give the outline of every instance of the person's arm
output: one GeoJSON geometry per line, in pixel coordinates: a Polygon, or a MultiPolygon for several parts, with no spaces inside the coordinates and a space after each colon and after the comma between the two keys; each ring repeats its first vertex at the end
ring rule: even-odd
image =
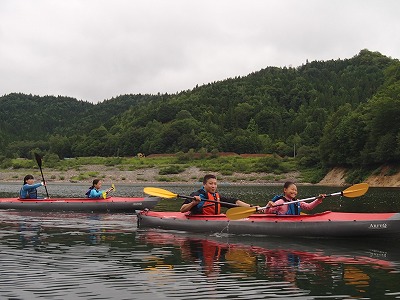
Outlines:
{"type": "Polygon", "coordinates": [[[30,185],[28,184],[24,184],[22,188],[22,189],[26,191],[27,190],[40,187],[41,186],[45,184],[42,183],[38,183],[30,185]]]}
{"type": "Polygon", "coordinates": [[[182,213],[188,212],[189,211],[198,204],[199,204],[201,200],[200,196],[194,196],[194,198],[191,202],[190,199],[186,200],[184,204],[181,206],[180,211],[182,213]]]}
{"type": "Polygon", "coordinates": [[[252,205],[240,200],[236,200],[235,204],[238,206],[245,207],[252,207],[252,205]]]}
{"type": "Polygon", "coordinates": [[[301,209],[307,210],[311,210],[315,208],[317,206],[322,203],[326,195],[325,194],[321,194],[317,199],[310,203],[302,202],[300,204],[301,209]]]}
{"type": "Polygon", "coordinates": [[[284,203],[284,200],[280,199],[275,202],[271,201],[269,201],[267,205],[269,207],[265,209],[265,213],[268,214],[282,214],[286,207],[286,209],[285,213],[287,210],[287,205],[280,205],[284,203]]]}
{"type": "Polygon", "coordinates": [[[93,188],[90,192],[89,197],[90,198],[101,198],[103,193],[103,191],[97,191],[97,190],[93,188]]]}
{"type": "MultiPolygon", "coordinates": [[[[220,199],[220,201],[230,203],[232,203],[232,205],[226,204],[221,203],[221,206],[224,207],[231,208],[235,206],[246,207],[253,207],[253,205],[245,202],[236,198],[232,197],[221,196],[220,199]]],[[[254,206],[258,208],[260,206],[254,206]]]]}

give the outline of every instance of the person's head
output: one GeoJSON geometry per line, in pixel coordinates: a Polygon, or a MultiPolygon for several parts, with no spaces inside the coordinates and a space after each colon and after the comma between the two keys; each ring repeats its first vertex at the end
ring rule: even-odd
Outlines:
{"type": "Polygon", "coordinates": [[[203,181],[204,188],[207,192],[214,193],[216,192],[217,188],[217,180],[216,176],[211,174],[208,174],[204,176],[203,181]]]}
{"type": "Polygon", "coordinates": [[[33,175],[26,175],[24,178],[24,184],[32,184],[34,181],[34,179],[33,175]]]}
{"type": "Polygon", "coordinates": [[[98,189],[100,189],[102,185],[102,183],[100,179],[94,179],[92,183],[92,187],[98,189]]]}
{"type": "Polygon", "coordinates": [[[293,199],[297,196],[297,187],[294,182],[288,181],[289,182],[285,182],[283,191],[286,198],[293,199]]]}

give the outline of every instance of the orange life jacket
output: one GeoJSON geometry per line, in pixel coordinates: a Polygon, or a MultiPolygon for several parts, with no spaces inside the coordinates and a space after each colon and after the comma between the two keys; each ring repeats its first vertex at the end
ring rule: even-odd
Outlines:
{"type": "MultiPolygon", "coordinates": [[[[220,203],[208,202],[206,202],[203,206],[202,208],[204,216],[205,215],[216,215],[220,214],[221,207],[220,203]]],[[[218,193],[215,193],[215,197],[213,194],[209,193],[206,194],[208,194],[208,198],[209,200],[220,201],[220,197],[218,193]]]]}

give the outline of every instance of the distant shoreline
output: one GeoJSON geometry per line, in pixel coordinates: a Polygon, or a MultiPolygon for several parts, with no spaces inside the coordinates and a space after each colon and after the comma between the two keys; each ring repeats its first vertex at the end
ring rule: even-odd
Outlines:
{"type": "MultiPolygon", "coordinates": [[[[249,174],[241,173],[234,173],[231,175],[224,175],[217,172],[210,172],[202,171],[195,167],[191,167],[181,173],[177,174],[159,175],[159,169],[155,168],[150,168],[131,171],[121,170],[115,167],[109,167],[98,165],[89,165],[76,170],[61,171],[50,169],[43,169],[43,174],[47,183],[68,184],[79,184],[90,185],[95,177],[103,180],[104,184],[149,185],[172,185],[176,184],[189,185],[194,185],[201,184],[202,177],[208,173],[212,173],[216,175],[219,180],[219,185],[271,185],[269,186],[281,185],[286,181],[293,181],[300,185],[344,186],[350,185],[345,183],[346,168],[334,168],[326,175],[324,179],[315,184],[301,181],[300,173],[294,172],[279,175],[279,179],[269,180],[265,179],[271,174],[259,173],[253,173],[249,174]]],[[[42,180],[39,169],[9,169],[0,171],[0,182],[21,183],[22,185],[24,176],[28,174],[33,174],[37,183],[42,180]]],[[[364,181],[372,187],[400,187],[400,172],[389,176],[385,174],[386,170],[382,167],[382,174],[375,174],[371,176],[364,181]]]]}
{"type": "MultiPolygon", "coordinates": [[[[50,169],[43,169],[43,174],[47,183],[74,183],[91,184],[94,178],[100,178],[104,183],[127,184],[143,184],[141,185],[152,184],[166,185],[173,184],[201,184],[202,178],[209,173],[215,174],[219,180],[220,185],[226,184],[239,185],[243,184],[260,185],[280,185],[289,180],[299,182],[299,173],[294,172],[286,174],[279,175],[279,180],[266,180],[268,174],[262,173],[253,173],[249,174],[239,173],[234,173],[231,175],[224,175],[217,172],[210,172],[202,171],[195,167],[191,167],[178,174],[159,175],[159,168],[150,168],[131,171],[123,170],[113,167],[108,167],[97,165],[87,165],[77,170],[62,171],[50,169]]],[[[0,182],[14,182],[22,184],[24,176],[28,174],[32,174],[37,182],[41,181],[42,179],[39,169],[25,169],[9,170],[11,169],[0,172],[0,182]]],[[[305,185],[310,183],[301,183],[305,185]]]]}

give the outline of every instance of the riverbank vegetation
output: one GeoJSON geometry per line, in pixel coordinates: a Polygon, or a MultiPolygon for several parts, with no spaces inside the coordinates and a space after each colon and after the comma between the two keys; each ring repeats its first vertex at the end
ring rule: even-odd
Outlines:
{"type": "MultiPolygon", "coordinates": [[[[269,174],[264,177],[256,177],[260,179],[272,181],[279,180],[281,175],[284,174],[297,171],[297,165],[295,160],[291,158],[281,158],[275,155],[265,155],[253,157],[245,157],[232,153],[202,154],[191,152],[185,153],[182,152],[175,155],[159,155],[147,157],[138,156],[134,157],[80,157],[60,160],[56,154],[46,154],[43,158],[43,167],[48,170],[57,171],[61,174],[66,171],[73,170],[77,171],[89,169],[94,166],[101,166],[94,169],[101,170],[102,166],[105,170],[110,167],[123,171],[132,171],[157,168],[158,172],[158,181],[170,181],[174,179],[173,175],[182,173],[191,168],[194,167],[204,173],[208,172],[221,174],[223,176],[230,176],[235,173],[250,174],[254,173],[263,174],[269,174]]],[[[22,169],[27,170],[31,169],[35,171],[38,167],[35,159],[3,159],[0,166],[4,169],[17,170],[22,169]]],[[[92,177],[101,177],[101,171],[88,171],[80,173],[80,178],[75,178],[78,180],[86,179],[92,177]]],[[[308,182],[310,177],[304,179],[308,182]]]]}
{"type": "MultiPolygon", "coordinates": [[[[281,182],[289,179],[301,183],[319,183],[330,170],[318,168],[305,168],[299,165],[297,159],[290,157],[282,158],[276,155],[241,155],[233,153],[197,153],[190,151],[186,153],[181,152],[174,155],[155,155],[147,157],[141,155],[134,157],[80,157],[60,160],[56,154],[45,154],[42,161],[44,170],[48,180],[66,182],[89,182],[95,178],[100,178],[120,182],[196,182],[201,180],[205,173],[218,174],[219,179],[226,182],[271,183],[281,182]]],[[[26,173],[38,173],[38,166],[35,158],[29,159],[13,158],[15,159],[3,159],[0,163],[0,168],[4,170],[2,180],[20,181],[26,173]]],[[[369,176],[380,174],[384,176],[390,176],[398,173],[400,168],[392,166],[383,171],[381,167],[373,169],[349,169],[343,177],[345,183],[355,183],[365,181],[369,176]]]]}
{"type": "Polygon", "coordinates": [[[80,163],[88,157],[98,160],[103,157],[103,163],[129,168],[139,168],[154,164],[161,164],[160,176],[181,171],[192,164],[198,164],[200,168],[217,169],[226,174],[230,172],[269,172],[272,168],[275,174],[295,169],[301,173],[305,181],[314,182],[330,169],[339,166],[351,169],[352,175],[348,175],[351,183],[360,180],[381,166],[400,164],[400,72],[400,62],[376,52],[363,50],[352,58],[326,61],[312,61],[298,67],[269,67],[242,77],[237,77],[207,84],[174,94],[142,95],[123,95],[95,104],[66,97],[40,96],[20,94],[11,94],[0,97],[0,165],[18,168],[17,158],[31,159],[34,151],[47,156],[47,164],[53,163],[56,168],[73,168],[74,158],[80,163]],[[184,158],[191,153],[210,154],[230,152],[244,154],[263,154],[268,156],[252,160],[232,157],[184,158]],[[137,160],[139,153],[148,158],[155,154],[171,154],[177,154],[168,164],[163,165],[162,159],[137,160]],[[120,157],[136,157],[128,164],[121,163],[128,159],[120,157]]]}

